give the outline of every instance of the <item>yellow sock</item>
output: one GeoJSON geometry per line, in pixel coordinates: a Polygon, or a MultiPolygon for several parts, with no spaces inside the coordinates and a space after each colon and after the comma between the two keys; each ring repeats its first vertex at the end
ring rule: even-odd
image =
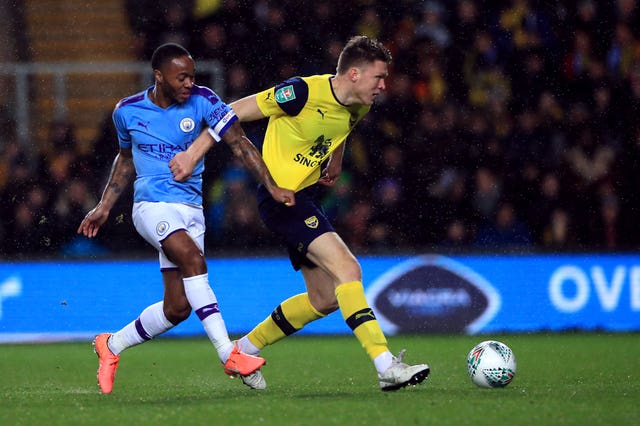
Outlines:
{"type": "Polygon", "coordinates": [[[325,316],[316,310],[311,304],[307,293],[301,293],[286,300],[276,307],[272,314],[255,327],[247,336],[251,342],[259,349],[263,349],[267,345],[272,344],[301,329],[307,324],[325,316]]]}
{"type": "Polygon", "coordinates": [[[381,354],[388,351],[387,343],[386,339],[372,310],[368,305],[366,300],[362,283],[358,281],[343,283],[336,288],[335,292],[340,309],[343,317],[372,360],[381,354]]]}

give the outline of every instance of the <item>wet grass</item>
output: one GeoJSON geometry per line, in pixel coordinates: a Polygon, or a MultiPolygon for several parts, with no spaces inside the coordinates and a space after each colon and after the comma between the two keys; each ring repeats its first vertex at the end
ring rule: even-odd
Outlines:
{"type": "Polygon", "coordinates": [[[394,336],[389,339],[392,350],[408,349],[405,360],[411,363],[428,362],[433,370],[430,378],[422,385],[388,393],[379,391],[374,369],[356,340],[350,336],[328,337],[291,336],[288,340],[268,348],[263,354],[269,360],[263,371],[268,382],[267,391],[254,391],[223,374],[210,343],[205,339],[160,339],[131,349],[123,354],[113,394],[101,395],[95,382],[96,359],[89,342],[0,346],[0,425],[132,424],[139,425],[361,425],[543,425],[631,425],[640,423],[640,363],[640,334],[618,334],[581,333],[489,336],[394,336]],[[471,383],[466,372],[465,357],[474,344],[489,338],[501,340],[513,348],[518,364],[517,376],[508,387],[501,389],[479,389],[471,383]]]}

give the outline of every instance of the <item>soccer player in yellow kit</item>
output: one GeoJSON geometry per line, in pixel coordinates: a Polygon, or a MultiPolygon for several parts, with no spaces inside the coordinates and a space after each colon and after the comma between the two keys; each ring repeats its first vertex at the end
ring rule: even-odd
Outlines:
{"type": "MultiPolygon", "coordinates": [[[[339,309],[344,319],[371,358],[378,374],[380,388],[385,392],[420,383],[427,378],[430,370],[427,364],[409,365],[402,362],[403,350],[397,358],[389,351],[386,339],[365,297],[360,265],[324,214],[319,198],[319,185],[332,186],[341,173],[345,141],[350,132],[369,110],[375,99],[384,90],[391,54],[381,43],[364,36],[355,36],[348,41],[339,57],[336,75],[320,75],[291,78],[269,89],[236,101],[230,104],[241,121],[251,121],[269,117],[262,152],[265,163],[278,186],[295,191],[295,206],[275,202],[263,186],[258,187],[259,211],[264,222],[287,246],[293,267],[303,273],[307,291],[291,297],[277,306],[271,315],[238,341],[240,349],[249,354],[258,355],[262,349],[301,329],[306,325],[339,309]]],[[[202,135],[183,156],[174,160],[179,166],[173,177],[179,180],[189,176],[191,166],[212,144],[212,138],[202,135]]],[[[264,389],[267,384],[260,370],[241,378],[245,384],[255,389],[264,389]]]]}

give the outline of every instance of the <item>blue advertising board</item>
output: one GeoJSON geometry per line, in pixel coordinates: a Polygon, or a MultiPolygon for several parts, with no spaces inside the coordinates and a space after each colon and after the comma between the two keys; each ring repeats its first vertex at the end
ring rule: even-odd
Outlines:
{"type": "MultiPolygon", "coordinates": [[[[441,256],[437,255],[364,257],[360,259],[367,297],[386,333],[481,333],[579,330],[640,331],[640,255],[530,255],[524,256],[480,255],[441,256]]],[[[162,299],[162,285],[157,260],[0,263],[0,342],[16,342],[87,339],[99,332],[117,330],[137,317],[144,308],[162,299]]],[[[287,258],[261,258],[257,259],[208,259],[210,282],[217,296],[229,333],[233,335],[243,334],[263,319],[283,300],[305,290],[301,275],[292,270],[287,258]]],[[[338,312],[309,325],[301,333],[324,334],[351,333],[338,312]]],[[[193,314],[188,320],[169,331],[168,336],[200,335],[205,333],[193,314]]]]}

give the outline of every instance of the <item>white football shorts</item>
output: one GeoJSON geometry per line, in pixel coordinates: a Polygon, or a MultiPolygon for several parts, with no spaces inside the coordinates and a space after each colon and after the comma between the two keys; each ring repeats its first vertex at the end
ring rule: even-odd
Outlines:
{"type": "Polygon", "coordinates": [[[159,251],[159,257],[160,269],[169,269],[178,267],[167,258],[162,249],[161,242],[175,231],[183,229],[192,237],[200,249],[204,254],[204,245],[205,225],[202,207],[195,206],[179,203],[155,202],[138,202],[133,204],[132,215],[134,225],[138,233],[149,243],[159,251]]]}

